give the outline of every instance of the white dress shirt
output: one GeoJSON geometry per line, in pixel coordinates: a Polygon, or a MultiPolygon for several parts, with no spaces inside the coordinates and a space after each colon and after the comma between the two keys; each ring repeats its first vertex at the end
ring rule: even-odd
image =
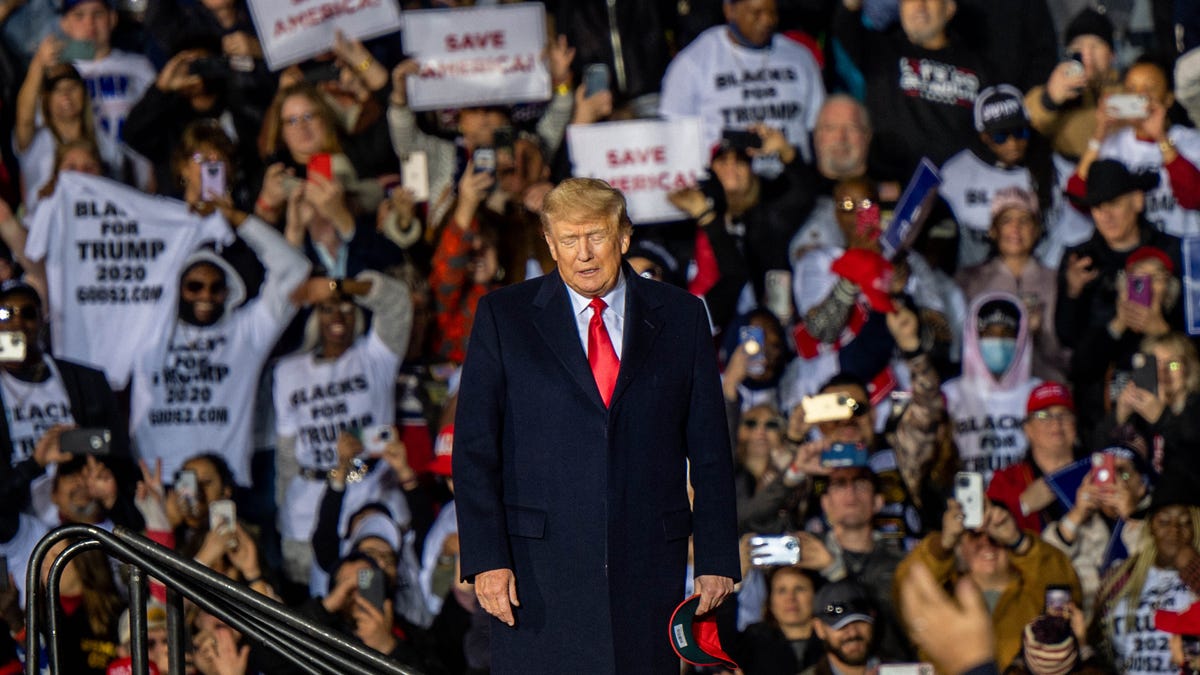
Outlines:
{"type": "MultiPolygon", "coordinates": [[[[614,288],[600,298],[608,305],[601,314],[619,361],[621,357],[623,345],[623,330],[625,314],[625,293],[626,287],[622,271],[614,288]]],[[[576,292],[570,286],[566,286],[573,308],[578,332],[586,357],[588,345],[588,331],[593,311],[590,306],[591,299],[576,292]]]]}

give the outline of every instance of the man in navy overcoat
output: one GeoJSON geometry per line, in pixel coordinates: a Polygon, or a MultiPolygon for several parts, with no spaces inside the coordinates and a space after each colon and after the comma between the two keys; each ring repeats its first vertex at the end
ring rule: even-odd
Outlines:
{"type": "Polygon", "coordinates": [[[459,391],[453,464],[463,577],[474,580],[481,606],[492,615],[492,673],[511,673],[678,673],[678,663],[667,634],[672,608],[683,599],[689,536],[694,536],[695,589],[702,597],[700,610],[715,608],[731,592],[739,571],[732,461],[716,361],[706,314],[701,302],[681,289],[637,276],[620,258],[628,248],[632,229],[622,195],[597,179],[568,179],[547,195],[543,212],[545,235],[558,270],[485,296],[478,305],[459,391]],[[610,392],[603,393],[587,357],[595,339],[610,340],[620,363],[610,392]],[[597,338],[590,300],[604,299],[600,312],[608,338],[597,338]],[[695,504],[688,508],[689,469],[695,504]]]}

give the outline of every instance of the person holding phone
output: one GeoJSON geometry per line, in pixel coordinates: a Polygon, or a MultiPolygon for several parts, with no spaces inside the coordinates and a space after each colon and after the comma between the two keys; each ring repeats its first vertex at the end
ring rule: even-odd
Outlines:
{"type": "Polygon", "coordinates": [[[300,351],[277,362],[274,372],[274,399],[276,438],[276,494],[287,576],[293,583],[308,584],[312,559],[310,543],[317,517],[317,510],[331,470],[353,460],[352,478],[343,477],[350,512],[363,504],[383,498],[389,465],[363,453],[363,432],[395,421],[395,383],[397,371],[407,350],[413,315],[411,297],[406,284],[381,273],[368,271],[353,279],[314,277],[302,287],[303,300],[315,309],[309,317],[306,332],[310,338],[300,351]],[[364,331],[364,309],[372,313],[371,328],[364,331]]]}
{"type": "MultiPolygon", "coordinates": [[[[1019,653],[1025,625],[1043,613],[1047,585],[1062,585],[1070,588],[1072,601],[1079,605],[1082,601],[1079,580],[1067,557],[1032,533],[1022,531],[1006,508],[992,503],[986,504],[982,528],[967,531],[963,525],[963,507],[951,498],[943,518],[941,531],[930,534],[900,563],[896,571],[894,587],[901,594],[916,566],[923,565],[932,573],[939,586],[952,587],[962,578],[968,578],[988,597],[995,598],[988,605],[996,648],[994,661],[1003,668],[1019,653]]],[[[920,660],[929,660],[923,649],[919,654],[920,660]]],[[[908,625],[907,630],[932,628],[908,625]]]]}
{"type": "Polygon", "coordinates": [[[1118,394],[1114,411],[1101,431],[1113,426],[1130,425],[1155,451],[1150,458],[1158,471],[1173,467],[1180,470],[1197,471],[1187,450],[1200,440],[1200,367],[1195,346],[1185,334],[1176,331],[1143,339],[1139,355],[1153,358],[1143,366],[1153,373],[1154,388],[1146,389],[1132,376],[1118,394]]]}

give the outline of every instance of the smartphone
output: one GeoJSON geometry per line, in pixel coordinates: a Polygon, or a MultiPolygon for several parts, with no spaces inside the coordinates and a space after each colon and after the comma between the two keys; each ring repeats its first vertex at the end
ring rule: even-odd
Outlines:
{"type": "Polygon", "coordinates": [[[1082,54],[1079,52],[1072,52],[1068,54],[1067,63],[1069,64],[1066,72],[1067,76],[1076,77],[1083,74],[1085,69],[1084,67],[1082,54]]]}
{"type": "Polygon", "coordinates": [[[784,566],[795,565],[800,561],[801,551],[798,538],[790,535],[757,535],[750,539],[750,552],[752,564],[756,566],[784,566]]]}
{"type": "Polygon", "coordinates": [[[358,594],[378,609],[383,610],[385,597],[383,573],[378,570],[371,568],[367,568],[359,571],[358,576],[358,594]]]}
{"type": "Polygon", "coordinates": [[[229,64],[226,59],[218,57],[202,57],[188,63],[188,72],[192,75],[198,76],[205,80],[218,80],[228,78],[230,74],[229,64]]]}
{"type": "Polygon", "coordinates": [[[201,199],[205,201],[213,201],[225,195],[226,191],[226,166],[224,161],[206,161],[201,164],[201,199]]]}
{"type": "Polygon", "coordinates": [[[1105,99],[1105,108],[1108,115],[1114,119],[1131,120],[1145,119],[1148,115],[1148,99],[1144,96],[1136,94],[1114,94],[1105,99]]]}
{"type": "Polygon", "coordinates": [[[493,133],[493,147],[498,151],[504,151],[512,153],[515,140],[515,134],[512,126],[502,126],[495,129],[493,133]]]}
{"type": "Polygon", "coordinates": [[[724,129],[722,132],[722,137],[726,145],[735,149],[744,150],[751,148],[761,148],[763,141],[759,135],[751,131],[732,129],[724,129]]]}
{"type": "Polygon", "coordinates": [[[476,149],[472,155],[472,159],[474,164],[474,172],[479,173],[486,172],[495,175],[496,163],[496,152],[494,148],[484,147],[476,149]]]}
{"type": "Polygon", "coordinates": [[[1200,657],[1200,636],[1182,635],[1182,648],[1184,656],[1190,659],[1200,657]]]}
{"type": "Polygon", "coordinates": [[[1044,614],[1052,616],[1066,617],[1068,608],[1071,601],[1071,596],[1070,587],[1063,585],[1047,585],[1045,592],[1045,597],[1044,614]]]}
{"type": "Polygon", "coordinates": [[[758,326],[747,325],[739,328],[739,342],[747,356],[747,373],[751,376],[762,376],[766,370],[766,358],[764,349],[765,337],[763,329],[758,326]]]}
{"type": "Polygon", "coordinates": [[[934,675],[935,671],[932,665],[928,663],[905,663],[903,664],[892,664],[880,665],[877,671],[877,675],[934,675]]]}
{"type": "Polygon", "coordinates": [[[296,189],[301,185],[303,181],[295,176],[291,175],[284,175],[282,178],[283,189],[285,196],[290,198],[296,189]]]}
{"type": "Polygon", "coordinates": [[[829,449],[821,452],[820,465],[825,468],[860,467],[868,465],[867,458],[868,453],[865,445],[860,443],[835,443],[829,449]]]}
{"type": "Polygon", "coordinates": [[[189,514],[195,514],[197,510],[198,500],[198,485],[196,472],[188,470],[184,470],[179,472],[174,485],[174,490],[179,500],[189,514]]]}
{"type": "Polygon", "coordinates": [[[1135,353],[1131,359],[1133,367],[1131,377],[1135,386],[1158,395],[1158,377],[1156,357],[1149,354],[1135,353]]]}
{"type": "Polygon", "coordinates": [[[1127,294],[1129,301],[1149,308],[1152,303],[1153,292],[1152,279],[1149,275],[1131,275],[1126,278],[1127,286],[1127,294]]]}
{"type": "Polygon", "coordinates": [[[23,333],[18,331],[0,331],[0,363],[19,363],[25,361],[26,357],[26,348],[25,337],[23,333]]]}
{"type": "Polygon", "coordinates": [[[607,65],[603,63],[590,64],[584,69],[583,76],[585,89],[584,96],[588,97],[600,92],[609,90],[610,86],[610,80],[609,71],[607,65]]]}
{"type": "Polygon", "coordinates": [[[76,61],[89,61],[95,59],[97,50],[95,43],[89,40],[83,40],[65,39],[62,50],[60,53],[60,61],[64,63],[70,63],[76,61]]]}
{"type": "Polygon", "coordinates": [[[360,439],[363,444],[366,453],[371,456],[378,456],[382,455],[387,444],[391,442],[395,439],[395,432],[392,425],[388,424],[379,424],[366,427],[360,430],[361,435],[360,439]]]}
{"type": "Polygon", "coordinates": [[[837,393],[829,393],[804,397],[801,402],[805,423],[815,423],[846,420],[855,416],[861,408],[861,404],[845,394],[837,393]]]}
{"type": "Polygon", "coordinates": [[[1099,452],[1092,454],[1091,458],[1093,481],[1098,484],[1114,484],[1116,479],[1115,462],[1114,456],[1108,453],[1099,452]]]}
{"type": "Polygon", "coordinates": [[[961,505],[963,512],[963,524],[966,529],[972,530],[982,528],[984,516],[984,487],[982,474],[977,472],[958,472],[955,477],[954,488],[954,499],[961,505]]]}
{"type": "Polygon", "coordinates": [[[210,530],[226,539],[226,546],[230,549],[235,549],[237,544],[236,531],[236,505],[232,500],[224,499],[212,502],[209,506],[209,520],[210,530]]]}
{"type": "Polygon", "coordinates": [[[308,176],[320,175],[327,179],[332,180],[333,176],[332,172],[331,157],[329,153],[317,153],[312,155],[307,165],[306,170],[308,176]]]}
{"type": "Polygon", "coordinates": [[[340,75],[340,69],[335,60],[330,61],[315,63],[309,67],[303,69],[305,82],[314,84],[329,81],[335,81],[339,79],[340,75]]]}
{"type": "Polygon", "coordinates": [[[106,428],[77,428],[64,431],[60,437],[60,446],[62,451],[76,455],[90,454],[96,456],[102,456],[109,455],[111,451],[111,431],[106,428]]]}
{"type": "Polygon", "coordinates": [[[790,270],[773,269],[765,271],[764,284],[764,304],[785,326],[789,324],[793,313],[792,290],[792,275],[790,270]]]}
{"type": "Polygon", "coordinates": [[[427,154],[423,151],[412,151],[401,164],[402,185],[413,193],[416,202],[428,202],[430,197],[427,154]]]}

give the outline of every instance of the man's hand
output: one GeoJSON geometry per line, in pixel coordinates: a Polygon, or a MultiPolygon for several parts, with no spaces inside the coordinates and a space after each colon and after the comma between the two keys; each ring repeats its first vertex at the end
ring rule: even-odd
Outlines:
{"type": "Polygon", "coordinates": [[[263,57],[261,45],[258,39],[244,30],[225,35],[222,39],[222,49],[227,56],[236,57],[248,57],[259,59],[263,57]]]}
{"type": "MultiPolygon", "coordinates": [[[[1011,513],[1005,508],[988,503],[986,507],[984,518],[984,524],[982,530],[995,541],[1011,549],[1015,545],[1022,542],[1023,533],[1017,525],[1011,513]]],[[[1028,546],[1027,542],[1022,546],[1028,546]]],[[[1025,551],[1017,551],[1022,554],[1025,551]]]]}
{"type": "Polygon", "coordinates": [[[1065,274],[1067,296],[1073,299],[1078,298],[1082,293],[1085,287],[1099,276],[1099,271],[1094,268],[1090,257],[1082,256],[1072,253],[1068,259],[1065,274]]]}
{"type": "Polygon", "coordinates": [[[748,130],[759,136],[763,145],[759,148],[748,148],[747,153],[751,156],[761,156],[778,155],[783,164],[789,164],[794,161],[797,155],[795,147],[789,142],[781,130],[761,123],[750,126],[748,130]]]}
{"type": "Polygon", "coordinates": [[[1040,511],[1055,502],[1056,498],[1054,493],[1044,478],[1039,478],[1032,483],[1024,490],[1020,496],[1020,502],[1027,513],[1034,513],[1040,511]]]}
{"type": "Polygon", "coordinates": [[[480,573],[475,576],[475,586],[476,594],[482,608],[490,614],[509,626],[515,626],[515,617],[511,607],[520,605],[516,589],[515,577],[511,569],[501,568],[480,573]]]}
{"type": "Polygon", "coordinates": [[[942,589],[926,566],[918,562],[912,566],[908,579],[899,589],[900,610],[908,628],[908,635],[939,667],[942,672],[961,673],[992,660],[994,653],[991,617],[980,591],[967,576],[960,579],[956,587],[957,603],[942,589]]]}
{"type": "Polygon", "coordinates": [[[43,78],[45,69],[59,62],[64,42],[52,33],[46,35],[39,44],[32,58],[30,66],[29,73],[39,78],[43,78]]]}
{"type": "Polygon", "coordinates": [[[44,467],[52,463],[57,464],[72,460],[72,455],[61,450],[60,441],[61,434],[66,430],[74,428],[74,424],[59,424],[47,430],[37,442],[34,449],[33,458],[40,466],[44,467]]]}
{"type": "Polygon", "coordinates": [[[190,72],[190,64],[206,55],[203,50],[194,49],[180,52],[171,58],[164,66],[157,78],[155,85],[161,92],[176,92],[191,87],[202,84],[203,81],[201,77],[190,72]]]}
{"type": "Polygon", "coordinates": [[[965,531],[962,507],[956,499],[947,499],[947,508],[943,515],[943,521],[941,535],[941,544],[944,551],[952,551],[965,531]]]}
{"type": "Polygon", "coordinates": [[[1050,99],[1057,105],[1061,105],[1070,100],[1076,99],[1087,85],[1087,75],[1081,68],[1075,75],[1071,73],[1079,64],[1073,61],[1063,61],[1053,70],[1046,84],[1046,92],[1050,99]]]}
{"type": "Polygon", "coordinates": [[[381,653],[386,654],[390,653],[396,646],[396,637],[392,634],[393,618],[393,602],[385,598],[382,611],[363,597],[356,595],[352,612],[355,623],[355,634],[367,646],[381,653]]]}
{"type": "Polygon", "coordinates": [[[97,460],[94,456],[88,455],[86,459],[87,464],[83,469],[82,475],[90,497],[96,500],[106,509],[110,509],[115,505],[118,495],[116,479],[111,470],[105,465],[97,460]]]}
{"type": "Polygon", "coordinates": [[[695,187],[687,187],[671,191],[667,195],[668,200],[678,209],[685,212],[693,219],[697,219],[711,208],[708,199],[701,190],[695,187]]]}
{"type": "Polygon", "coordinates": [[[702,615],[718,608],[733,591],[734,585],[732,578],[715,575],[699,575],[694,578],[694,589],[701,595],[696,614],[702,615]]]}
{"type": "Polygon", "coordinates": [[[833,557],[821,539],[808,532],[798,532],[794,535],[799,540],[801,550],[799,566],[809,570],[818,571],[830,566],[834,561],[833,557]]]}
{"type": "Polygon", "coordinates": [[[571,124],[591,124],[607,118],[612,113],[613,105],[612,92],[608,90],[598,91],[587,97],[585,85],[579,85],[575,91],[575,106],[571,124]]]}

